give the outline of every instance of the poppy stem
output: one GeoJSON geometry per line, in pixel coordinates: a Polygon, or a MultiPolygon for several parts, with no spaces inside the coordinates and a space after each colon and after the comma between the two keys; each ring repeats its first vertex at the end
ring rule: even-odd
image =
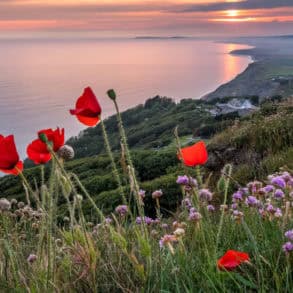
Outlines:
{"type": "Polygon", "coordinates": [[[111,162],[112,170],[114,177],[118,185],[118,187],[120,194],[122,198],[123,204],[127,204],[127,202],[124,193],[121,180],[115,162],[113,154],[111,148],[108,136],[105,125],[103,119],[101,119],[101,124],[103,135],[105,146],[106,150],[111,162]]]}
{"type": "MultiPolygon", "coordinates": [[[[96,211],[99,216],[101,221],[105,220],[105,217],[100,209],[99,209],[94,201],[85,188],[79,179],[76,174],[72,173],[70,173],[71,177],[73,177],[81,189],[84,194],[85,194],[87,198],[90,202],[96,211]]],[[[71,183],[71,180],[69,176],[67,175],[70,181],[71,183]]]]}
{"type": "Polygon", "coordinates": [[[129,149],[127,141],[126,135],[118,105],[115,98],[114,98],[113,102],[116,110],[119,131],[124,149],[127,162],[129,166],[129,173],[131,178],[133,182],[134,191],[135,195],[135,199],[139,213],[139,214],[142,218],[144,216],[144,212],[141,203],[141,199],[139,193],[140,188],[137,180],[133,163],[129,149]]]}
{"type": "MultiPolygon", "coordinates": [[[[53,150],[51,146],[48,143],[47,145],[48,149],[57,164],[57,165],[65,177],[69,184],[75,194],[77,194],[76,188],[75,187],[70,177],[66,171],[64,167],[60,162],[56,154],[53,150]]],[[[96,205],[94,201],[80,181],[78,177],[74,174],[72,172],[72,175],[79,185],[83,192],[91,203],[95,209],[99,216],[101,221],[103,221],[105,218],[102,212],[96,205]]]]}
{"type": "Polygon", "coordinates": [[[49,182],[49,191],[50,192],[46,193],[47,197],[47,207],[48,211],[47,220],[47,263],[48,261],[47,270],[47,291],[51,287],[51,283],[53,279],[53,275],[54,273],[52,268],[53,268],[54,249],[55,249],[52,242],[53,242],[53,227],[54,209],[54,205],[53,194],[54,196],[56,190],[55,177],[54,177],[56,170],[56,166],[55,161],[52,161],[52,165],[51,174],[49,182]]]}
{"type": "Polygon", "coordinates": [[[181,162],[183,167],[186,174],[187,175],[189,175],[189,171],[185,164],[184,163],[182,158],[183,158],[181,149],[181,145],[180,138],[178,132],[178,126],[176,126],[174,130],[174,133],[176,144],[180,159],[181,162]]]}
{"type": "Polygon", "coordinates": [[[23,180],[23,183],[27,189],[31,194],[37,203],[38,206],[41,206],[41,203],[39,199],[36,195],[29,183],[25,176],[24,175],[22,171],[17,168],[16,169],[19,173],[19,177],[20,175],[22,182],[23,180]]]}
{"type": "MultiPolygon", "coordinates": [[[[230,178],[232,174],[232,165],[228,164],[223,169],[223,174],[225,174],[229,175],[225,177],[225,183],[224,196],[223,207],[225,207],[227,203],[227,199],[229,186],[230,182],[230,178]]],[[[223,208],[221,214],[220,222],[216,240],[216,253],[217,251],[219,242],[222,230],[224,218],[225,210],[225,208],[223,208]]]]}
{"type": "Polygon", "coordinates": [[[116,111],[119,129],[120,134],[122,142],[125,148],[125,152],[126,158],[130,167],[133,167],[133,165],[131,157],[128,146],[125,131],[123,126],[123,122],[121,116],[118,105],[116,101],[117,100],[112,101],[114,102],[115,109],[116,111]]]}
{"type": "MultiPolygon", "coordinates": [[[[189,178],[191,178],[191,176],[189,170],[184,163],[182,158],[183,158],[181,149],[181,145],[180,138],[178,132],[178,126],[176,126],[174,130],[174,134],[177,148],[179,154],[179,158],[181,162],[186,175],[188,175],[189,178]]],[[[198,201],[198,195],[196,190],[194,186],[192,186],[193,200],[193,204],[198,208],[199,208],[198,201]]],[[[200,182],[197,183],[200,184],[200,182]]]]}
{"type": "Polygon", "coordinates": [[[199,188],[201,188],[203,183],[201,173],[200,166],[198,165],[195,167],[197,179],[199,186],[199,188]]]}
{"type": "Polygon", "coordinates": [[[160,205],[159,198],[154,199],[156,200],[156,210],[157,218],[160,219],[162,218],[160,210],[160,205]]]}

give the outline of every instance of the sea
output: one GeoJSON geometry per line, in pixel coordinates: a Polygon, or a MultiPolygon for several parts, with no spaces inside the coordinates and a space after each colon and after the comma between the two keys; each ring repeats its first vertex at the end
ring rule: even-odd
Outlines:
{"type": "Polygon", "coordinates": [[[77,135],[85,127],[69,114],[69,109],[74,108],[76,99],[80,96],[85,87],[91,86],[98,98],[103,110],[103,118],[115,113],[112,102],[106,96],[106,91],[112,87],[117,92],[119,107],[123,110],[142,104],[148,99],[157,95],[170,97],[177,101],[188,98],[197,99],[214,90],[220,85],[229,81],[244,70],[252,61],[249,56],[228,54],[233,50],[249,48],[248,46],[230,43],[222,43],[211,40],[195,39],[146,39],[0,39],[0,134],[5,135],[14,134],[18,150],[23,159],[26,155],[26,145],[35,138],[38,130],[46,128],[65,127],[66,138],[77,135]]]}

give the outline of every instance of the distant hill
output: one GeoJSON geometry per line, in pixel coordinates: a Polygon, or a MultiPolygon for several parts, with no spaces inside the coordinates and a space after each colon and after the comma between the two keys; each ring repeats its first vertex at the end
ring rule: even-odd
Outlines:
{"type": "Polygon", "coordinates": [[[151,39],[156,40],[156,39],[160,40],[176,39],[187,39],[191,37],[181,36],[171,36],[167,37],[161,36],[138,36],[134,38],[136,39],[140,39],[153,40],[151,39]]]}
{"type": "Polygon", "coordinates": [[[283,36],[279,36],[279,37],[287,39],[287,38],[290,39],[292,38],[293,40],[293,35],[281,35],[283,36]]]}

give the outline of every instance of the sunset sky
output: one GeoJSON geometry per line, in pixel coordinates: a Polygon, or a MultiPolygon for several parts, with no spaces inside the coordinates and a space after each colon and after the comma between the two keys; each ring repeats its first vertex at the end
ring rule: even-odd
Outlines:
{"type": "Polygon", "coordinates": [[[201,36],[260,35],[293,34],[293,0],[164,0],[67,0],[0,0],[0,35],[11,35],[15,33],[27,35],[34,34],[64,34],[68,32],[82,34],[88,33],[98,36],[123,36],[146,35],[178,35],[201,36]]]}

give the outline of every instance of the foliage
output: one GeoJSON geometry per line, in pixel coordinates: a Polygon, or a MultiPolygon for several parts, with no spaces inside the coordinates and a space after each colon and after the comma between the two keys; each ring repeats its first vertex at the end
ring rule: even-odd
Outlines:
{"type": "MultiPolygon", "coordinates": [[[[131,148],[142,148],[146,149],[155,148],[161,148],[168,145],[172,142],[173,129],[178,125],[182,136],[187,135],[192,135],[207,125],[217,125],[218,121],[213,118],[208,111],[210,104],[209,102],[204,102],[188,99],[183,100],[176,104],[172,99],[158,96],[148,100],[144,104],[123,112],[121,114],[128,139],[128,143],[131,148]]],[[[76,157],[86,157],[96,155],[103,151],[103,141],[101,128],[98,126],[87,129],[81,133],[78,137],[71,138],[67,143],[75,148],[76,157]]],[[[105,125],[109,134],[109,138],[113,150],[119,150],[120,144],[117,125],[117,121],[115,115],[105,119],[105,125]]],[[[221,127],[217,127],[217,132],[223,129],[229,125],[223,123],[221,127]]],[[[215,131],[210,133],[205,135],[209,137],[216,132],[215,131]]]]}
{"type": "MultiPolygon", "coordinates": [[[[95,149],[95,139],[101,136],[98,128],[86,130],[80,139],[71,140],[79,152],[79,158],[65,164],[47,143],[47,149],[52,159],[49,165],[27,169],[21,176],[23,187],[19,182],[20,178],[8,176],[1,179],[0,192],[5,198],[0,198],[0,290],[4,292],[111,292],[207,292],[255,292],[289,292],[293,285],[292,259],[293,255],[293,226],[292,209],[293,205],[292,146],[292,108],[288,102],[265,104],[257,114],[236,121],[234,125],[214,137],[209,144],[210,160],[205,169],[201,170],[199,165],[193,168],[181,165],[177,158],[175,144],[170,144],[170,130],[178,123],[182,126],[184,134],[191,134],[186,130],[205,121],[211,124],[212,118],[201,108],[202,102],[183,101],[178,106],[168,98],[161,99],[157,97],[134,109],[124,112],[125,123],[131,146],[163,146],[169,143],[168,147],[157,149],[135,149],[130,153],[118,111],[118,128],[112,116],[106,121],[115,153],[108,149],[107,155],[99,152],[99,157],[81,158],[85,151],[91,154],[95,149]],[[218,266],[216,261],[229,249],[242,251],[249,255],[249,262],[239,263],[230,271],[218,266]],[[150,127],[137,123],[138,117],[148,119],[150,127]],[[216,166],[214,155],[220,153],[221,164],[216,166]],[[258,176],[262,181],[247,182],[258,176]],[[192,119],[195,113],[201,113],[197,119],[192,119]],[[122,154],[118,152],[121,138],[122,154]],[[281,166],[283,171],[273,174],[281,166]],[[232,164],[223,165],[230,160],[232,164]]],[[[214,123],[232,121],[235,117],[227,116],[214,119],[214,123]]],[[[176,133],[176,144],[181,142],[176,133]]],[[[107,143],[106,132],[102,134],[107,143]]],[[[101,147],[101,138],[96,144],[101,147]]]]}
{"type": "MultiPolygon", "coordinates": [[[[292,253],[282,251],[282,246],[286,241],[285,232],[293,227],[289,185],[283,189],[286,195],[282,201],[276,200],[273,194],[267,193],[264,198],[260,197],[261,182],[252,182],[248,184],[250,192],[237,203],[237,210],[223,209],[216,207],[216,211],[209,213],[205,199],[196,205],[203,218],[196,221],[190,220],[191,210],[183,205],[178,207],[176,213],[168,214],[169,218],[151,221],[145,228],[137,222],[134,215],[130,213],[125,216],[113,213],[110,219],[102,219],[93,208],[91,222],[84,223],[83,211],[89,203],[78,201],[75,193],[72,199],[76,204],[75,219],[76,223],[72,228],[65,219],[61,227],[52,216],[63,207],[56,205],[59,187],[65,185],[60,176],[63,170],[56,169],[56,173],[43,191],[49,190],[53,192],[42,196],[41,208],[34,208],[12,200],[10,209],[1,202],[0,225],[0,259],[5,269],[0,272],[0,288],[2,292],[16,291],[35,291],[86,292],[156,292],[160,291],[173,292],[191,292],[204,291],[219,292],[276,291],[289,292],[293,284],[292,253]],[[251,261],[232,271],[218,270],[217,261],[229,248],[247,252],[251,261]],[[283,206],[281,216],[265,211],[263,213],[244,199],[250,194],[258,198],[264,208],[269,209],[265,199],[269,196],[274,207],[283,206]],[[173,235],[174,242],[162,242],[161,248],[159,243],[167,235],[173,235]],[[222,225],[220,219],[223,215],[222,225]]],[[[202,190],[196,188],[191,192],[189,188],[180,195],[197,203],[202,190]]],[[[162,188],[170,184],[176,189],[175,177],[166,178],[162,181],[158,181],[151,187],[162,188]]],[[[223,177],[225,189],[229,189],[230,177],[223,177]]],[[[164,194],[160,200],[169,202],[170,194],[164,194]]],[[[114,198],[102,193],[106,200],[115,202],[114,198]]],[[[146,199],[144,204],[155,206],[155,202],[146,199]]],[[[290,183],[287,173],[273,176],[285,176],[290,183]]],[[[228,203],[230,208],[231,198],[228,203]]],[[[223,195],[224,190],[219,193],[223,195]]]]}
{"type": "MultiPolygon", "coordinates": [[[[224,164],[230,162],[234,164],[235,179],[243,184],[248,181],[257,178],[262,179],[286,165],[292,169],[293,165],[292,147],[293,141],[291,128],[292,122],[292,109],[291,100],[280,103],[272,102],[264,103],[257,113],[235,120],[215,121],[209,125],[203,126],[194,134],[197,136],[209,137],[211,133],[218,132],[208,143],[210,159],[205,169],[206,178],[213,172],[211,183],[215,183],[224,164]],[[214,160],[215,154],[219,152],[221,160],[214,160]],[[231,148],[233,149],[232,156],[225,154],[231,148]],[[209,127],[217,129],[209,132],[209,127]],[[225,129],[222,133],[219,129],[225,129]]],[[[66,169],[77,174],[84,185],[99,205],[107,212],[111,211],[119,201],[117,185],[111,174],[111,166],[109,158],[102,153],[97,156],[81,158],[66,163],[66,169]]],[[[139,148],[133,148],[132,157],[138,179],[150,195],[157,185],[165,183],[166,177],[171,182],[175,176],[184,173],[175,155],[176,149],[171,128],[168,138],[172,143],[167,146],[153,149],[139,148]]],[[[24,198],[23,189],[20,183],[15,177],[6,176],[0,179],[0,191],[3,196],[8,196],[20,199],[24,198]]],[[[142,106],[128,111],[125,125],[133,125],[132,114],[138,115],[141,111],[150,116],[155,107],[162,109],[161,98],[148,101],[146,111],[142,106]]],[[[177,189],[173,189],[171,184],[166,184],[163,191],[171,196],[167,205],[163,202],[162,206],[167,210],[176,208],[179,200],[177,189]]],[[[191,107],[197,108],[191,100],[184,100],[176,106],[170,99],[162,100],[163,108],[169,108],[176,112],[178,107],[185,111],[191,107]]],[[[119,169],[123,183],[127,185],[125,165],[125,160],[116,150],[114,153],[115,161],[119,169]]],[[[31,184],[35,185],[34,180],[40,183],[40,168],[36,167],[24,171],[31,184]]],[[[103,144],[102,137],[96,142],[89,134],[88,138],[96,145],[103,144]]],[[[182,139],[182,143],[185,144],[193,141],[190,134],[186,139],[182,139]]],[[[114,116],[111,131],[117,130],[114,116]]],[[[49,175],[50,165],[45,168],[47,179],[49,175]]],[[[157,147],[157,141],[149,142],[152,147],[157,147]]],[[[150,214],[154,213],[153,208],[147,208],[150,214]]],[[[89,128],[88,133],[97,131],[89,128]]],[[[81,145],[86,142],[81,139],[81,145]]]]}

